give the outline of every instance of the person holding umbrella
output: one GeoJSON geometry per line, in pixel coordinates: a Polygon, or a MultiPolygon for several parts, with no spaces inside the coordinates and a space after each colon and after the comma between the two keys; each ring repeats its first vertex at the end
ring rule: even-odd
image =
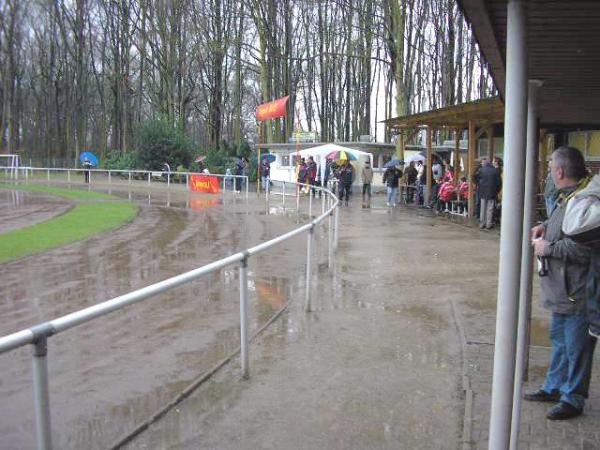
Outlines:
{"type": "Polygon", "coordinates": [[[383,182],[387,188],[387,200],[386,205],[395,207],[397,202],[398,189],[399,185],[399,181],[402,176],[402,172],[399,168],[399,166],[389,166],[384,173],[383,178],[383,182]]]}
{"type": "Polygon", "coordinates": [[[87,151],[80,154],[79,159],[81,164],[84,169],[84,182],[89,185],[90,182],[90,169],[98,165],[98,160],[95,154],[87,151]]]}
{"type": "Polygon", "coordinates": [[[341,165],[338,172],[338,176],[340,184],[340,201],[344,200],[345,196],[345,206],[349,206],[349,202],[351,194],[351,190],[354,177],[354,173],[353,168],[347,159],[340,160],[341,165]]]}

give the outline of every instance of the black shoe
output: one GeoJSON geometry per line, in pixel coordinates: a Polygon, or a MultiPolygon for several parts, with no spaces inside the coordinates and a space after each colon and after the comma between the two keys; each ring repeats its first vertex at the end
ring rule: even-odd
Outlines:
{"type": "Polygon", "coordinates": [[[552,420],[565,420],[573,418],[578,416],[582,414],[582,409],[579,409],[566,402],[561,402],[551,409],[546,415],[547,419],[552,420]]]}
{"type": "Polygon", "coordinates": [[[523,398],[528,401],[547,402],[558,402],[560,399],[560,393],[556,391],[552,393],[548,393],[542,389],[538,389],[537,391],[530,392],[524,394],[523,398]]]}

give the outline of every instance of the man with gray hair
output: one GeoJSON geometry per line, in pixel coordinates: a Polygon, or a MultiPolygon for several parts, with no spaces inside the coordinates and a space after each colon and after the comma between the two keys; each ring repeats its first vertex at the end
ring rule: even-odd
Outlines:
{"type": "Polygon", "coordinates": [[[583,182],[587,175],[584,158],[578,150],[572,147],[560,147],[553,152],[550,163],[550,172],[555,185],[559,192],[556,205],[548,220],[532,229],[532,243],[535,255],[543,259],[545,270],[540,272],[543,306],[552,312],[550,335],[552,346],[550,363],[544,383],[540,389],[525,394],[524,399],[530,401],[559,402],[546,414],[549,420],[564,420],[581,415],[588,392],[596,339],[588,334],[589,323],[586,312],[586,282],[590,264],[591,250],[567,237],[561,232],[567,203],[584,184],[583,182]]]}
{"type": "Polygon", "coordinates": [[[494,167],[491,163],[488,158],[483,158],[481,167],[476,174],[476,184],[477,182],[480,201],[480,229],[490,229],[493,227],[494,213],[498,194],[502,187],[502,183],[501,174],[498,168],[494,167]]]}

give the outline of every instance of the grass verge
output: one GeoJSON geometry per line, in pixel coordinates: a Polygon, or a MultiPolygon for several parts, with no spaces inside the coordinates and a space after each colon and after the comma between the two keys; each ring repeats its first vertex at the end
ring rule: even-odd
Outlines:
{"type": "MultiPolygon", "coordinates": [[[[5,233],[0,235],[0,263],[41,252],[85,239],[92,236],[115,228],[128,221],[132,220],[137,214],[138,208],[134,204],[122,202],[95,202],[91,203],[79,203],[66,213],[48,221],[5,233]]],[[[115,197],[97,193],[39,186],[18,186],[6,185],[9,189],[20,188],[27,191],[49,193],[73,199],[82,200],[115,199],[115,197]]],[[[6,187],[0,183],[0,188],[6,187]]]]}
{"type": "Polygon", "coordinates": [[[8,189],[20,191],[30,192],[45,193],[55,195],[73,200],[117,200],[118,197],[102,193],[81,190],[60,188],[41,185],[25,184],[14,184],[0,183],[0,189],[8,189]]]}

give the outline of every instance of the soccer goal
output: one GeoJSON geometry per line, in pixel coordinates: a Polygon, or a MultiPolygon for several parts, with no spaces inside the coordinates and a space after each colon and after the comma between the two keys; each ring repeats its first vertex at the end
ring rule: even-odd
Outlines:
{"type": "Polygon", "coordinates": [[[20,159],[19,155],[11,154],[0,154],[0,169],[4,174],[5,178],[16,179],[18,178],[18,172],[20,164],[20,159]]]}

